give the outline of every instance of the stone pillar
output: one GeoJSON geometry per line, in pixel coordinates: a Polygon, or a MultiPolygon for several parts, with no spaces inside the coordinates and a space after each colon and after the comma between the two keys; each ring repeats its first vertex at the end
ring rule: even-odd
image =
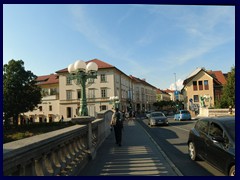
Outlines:
{"type": "Polygon", "coordinates": [[[86,124],[88,129],[88,149],[89,157],[90,159],[94,159],[96,155],[96,151],[92,145],[92,122],[95,118],[94,117],[86,116],[81,116],[83,117],[74,118],[73,117],[71,121],[74,123],[83,125],[86,124]]]}

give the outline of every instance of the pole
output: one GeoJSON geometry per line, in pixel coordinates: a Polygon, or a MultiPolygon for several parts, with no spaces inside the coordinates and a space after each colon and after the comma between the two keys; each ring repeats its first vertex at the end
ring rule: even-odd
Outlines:
{"type": "Polygon", "coordinates": [[[175,90],[177,90],[176,77],[176,73],[174,73],[175,77],[175,90]]]}

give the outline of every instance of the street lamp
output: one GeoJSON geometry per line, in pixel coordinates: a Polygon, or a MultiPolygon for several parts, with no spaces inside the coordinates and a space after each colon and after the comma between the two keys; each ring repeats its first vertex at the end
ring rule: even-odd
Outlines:
{"type": "Polygon", "coordinates": [[[76,80],[75,82],[77,85],[80,84],[82,88],[81,93],[80,104],[79,115],[82,116],[88,116],[87,102],[86,99],[86,83],[88,79],[92,80],[92,81],[97,78],[97,74],[98,66],[96,63],[92,62],[89,62],[87,65],[84,61],[80,60],[77,60],[74,64],[70,64],[68,67],[68,71],[70,74],[68,76],[70,80],[76,80]]]}
{"type": "Polygon", "coordinates": [[[120,102],[120,101],[118,96],[112,96],[109,98],[110,102],[113,102],[114,104],[114,108],[120,108],[118,107],[120,102]]]}

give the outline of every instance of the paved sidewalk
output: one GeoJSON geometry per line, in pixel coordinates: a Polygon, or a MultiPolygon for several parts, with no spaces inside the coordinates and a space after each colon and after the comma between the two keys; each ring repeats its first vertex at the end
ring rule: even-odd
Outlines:
{"type": "Polygon", "coordinates": [[[124,127],[122,139],[122,146],[120,147],[115,144],[114,131],[109,135],[97,152],[96,158],[93,160],[91,160],[81,172],[78,176],[181,176],[181,174],[175,166],[171,162],[161,150],[161,148],[157,145],[154,142],[148,135],[142,126],[135,120],[129,120],[131,121],[125,122],[124,127]]]}

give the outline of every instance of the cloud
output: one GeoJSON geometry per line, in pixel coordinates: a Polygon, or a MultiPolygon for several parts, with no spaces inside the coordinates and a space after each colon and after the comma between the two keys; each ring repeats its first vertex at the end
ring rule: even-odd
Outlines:
{"type": "Polygon", "coordinates": [[[172,83],[169,87],[170,90],[176,90],[176,86],[178,91],[179,90],[180,91],[183,87],[183,80],[179,79],[178,79],[176,83],[172,83]]]}

